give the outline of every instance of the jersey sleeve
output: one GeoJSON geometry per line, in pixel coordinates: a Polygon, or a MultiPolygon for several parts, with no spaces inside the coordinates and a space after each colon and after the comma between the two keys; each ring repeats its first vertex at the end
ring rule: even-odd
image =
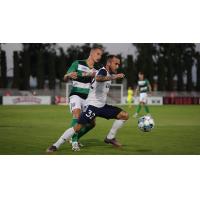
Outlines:
{"type": "Polygon", "coordinates": [[[101,69],[97,72],[97,76],[107,76],[107,71],[105,69],[101,69]]]}
{"type": "Polygon", "coordinates": [[[67,70],[67,74],[72,72],[76,72],[78,67],[78,61],[74,61],[76,62],[73,62],[69,69],[67,70]]]}

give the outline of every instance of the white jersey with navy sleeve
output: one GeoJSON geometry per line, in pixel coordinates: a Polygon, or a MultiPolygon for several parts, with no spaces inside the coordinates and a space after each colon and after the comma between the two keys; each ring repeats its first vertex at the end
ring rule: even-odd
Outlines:
{"type": "MultiPolygon", "coordinates": [[[[94,78],[91,84],[91,86],[88,97],[86,100],[86,105],[91,105],[99,108],[104,106],[106,103],[107,97],[111,83],[111,81],[99,82],[96,81],[95,78],[94,78]]],[[[107,71],[105,67],[103,67],[97,72],[96,76],[111,76],[109,72],[107,71]]]]}

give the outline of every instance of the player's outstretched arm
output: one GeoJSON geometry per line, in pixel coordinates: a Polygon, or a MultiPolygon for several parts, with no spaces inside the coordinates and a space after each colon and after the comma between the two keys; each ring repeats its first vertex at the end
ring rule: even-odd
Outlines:
{"type": "Polygon", "coordinates": [[[63,80],[67,82],[69,79],[77,79],[78,76],[77,71],[78,65],[78,61],[74,61],[76,62],[73,62],[69,69],[68,69],[66,74],[64,76],[63,80]]]}
{"type": "Polygon", "coordinates": [[[77,72],[70,72],[72,73],[65,74],[63,79],[65,79],[63,80],[67,82],[69,79],[77,79],[77,72]]]}
{"type": "Polygon", "coordinates": [[[97,75],[95,78],[97,82],[103,82],[113,80],[120,79],[124,78],[124,74],[120,73],[120,74],[113,75],[111,76],[107,76],[97,75]]]}
{"type": "Polygon", "coordinates": [[[94,72],[84,72],[82,73],[82,77],[90,77],[94,78],[96,74],[96,71],[92,71],[94,72]]]}
{"type": "Polygon", "coordinates": [[[103,76],[99,75],[101,76],[96,76],[95,78],[97,82],[103,82],[112,80],[111,77],[112,76],[103,76]]]}

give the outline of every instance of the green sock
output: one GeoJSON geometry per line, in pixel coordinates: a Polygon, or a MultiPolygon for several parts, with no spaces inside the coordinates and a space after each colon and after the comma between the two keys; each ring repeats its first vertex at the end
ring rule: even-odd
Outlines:
{"type": "Polygon", "coordinates": [[[94,125],[93,124],[89,124],[89,125],[84,126],[86,127],[81,128],[81,130],[77,133],[79,134],[74,134],[72,138],[72,142],[78,142],[78,140],[93,128],[94,128],[94,125]]]}
{"type": "Polygon", "coordinates": [[[73,118],[71,122],[70,127],[73,127],[77,124],[78,120],[79,119],[73,118]]]}
{"type": "Polygon", "coordinates": [[[78,142],[78,134],[74,134],[72,137],[72,142],[78,142]]]}
{"type": "Polygon", "coordinates": [[[142,107],[141,107],[140,103],[137,107],[136,113],[139,113],[140,112],[142,107]]]}
{"type": "Polygon", "coordinates": [[[88,132],[92,129],[93,129],[95,125],[94,124],[90,124],[88,125],[87,125],[80,130],[77,135],[78,135],[78,140],[88,132]]]}
{"type": "Polygon", "coordinates": [[[147,105],[144,106],[146,113],[149,113],[149,109],[147,105]]]}

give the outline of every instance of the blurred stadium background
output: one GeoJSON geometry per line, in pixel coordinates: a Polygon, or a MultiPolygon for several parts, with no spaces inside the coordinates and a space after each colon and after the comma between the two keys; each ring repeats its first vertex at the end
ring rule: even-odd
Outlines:
{"type": "MultiPolygon", "coordinates": [[[[131,117],[123,128],[119,132],[118,138],[124,145],[122,149],[117,150],[104,144],[103,140],[111,126],[112,121],[99,118],[97,120],[97,127],[84,137],[81,141],[86,146],[78,154],[145,154],[200,154],[199,118],[200,100],[200,57],[199,44],[130,44],[100,44],[104,47],[105,51],[101,61],[101,66],[105,61],[106,55],[112,53],[117,54],[121,57],[122,63],[120,71],[126,74],[126,78],[122,81],[114,82],[111,87],[108,99],[108,102],[112,104],[122,104],[121,107],[127,111],[132,117],[136,106],[126,106],[127,87],[135,88],[137,84],[137,72],[143,69],[153,88],[153,93],[149,98],[150,110],[156,124],[155,128],[151,134],[143,134],[137,127],[137,120],[131,117]],[[166,106],[156,106],[164,104],[166,106]]],[[[71,120],[71,116],[68,106],[65,106],[70,88],[70,82],[66,84],[63,80],[63,76],[68,68],[75,59],[87,59],[92,44],[39,44],[1,44],[0,87],[0,104],[6,104],[0,107],[0,154],[44,154],[47,147],[58,138],[69,125],[71,120]],[[63,106],[53,106],[55,105],[65,105],[63,106]]],[[[64,145],[57,154],[73,154],[70,145],[64,145]]],[[[137,104],[137,98],[135,98],[133,103],[137,104]]],[[[141,111],[141,115],[145,112],[141,111]]]]}
{"type": "MultiPolygon", "coordinates": [[[[112,53],[117,54],[121,57],[122,63],[120,71],[125,73],[126,77],[123,82],[119,81],[114,83],[116,87],[113,86],[113,91],[110,95],[109,101],[113,103],[124,104],[125,102],[128,87],[135,88],[137,83],[137,73],[140,69],[144,71],[153,88],[153,97],[149,103],[154,104],[200,104],[200,45],[192,43],[163,43],[159,44],[151,43],[142,44],[120,43],[101,43],[105,50],[101,63],[104,63],[106,55],[112,53]],[[120,85],[116,84],[122,84],[122,88],[120,85]]],[[[0,43],[0,104],[54,104],[65,103],[66,91],[68,87],[63,80],[63,76],[68,68],[75,59],[87,59],[91,46],[95,44],[89,43],[82,44],[80,43],[69,44],[43,43],[26,43],[22,44],[18,43],[0,43]]]]}

